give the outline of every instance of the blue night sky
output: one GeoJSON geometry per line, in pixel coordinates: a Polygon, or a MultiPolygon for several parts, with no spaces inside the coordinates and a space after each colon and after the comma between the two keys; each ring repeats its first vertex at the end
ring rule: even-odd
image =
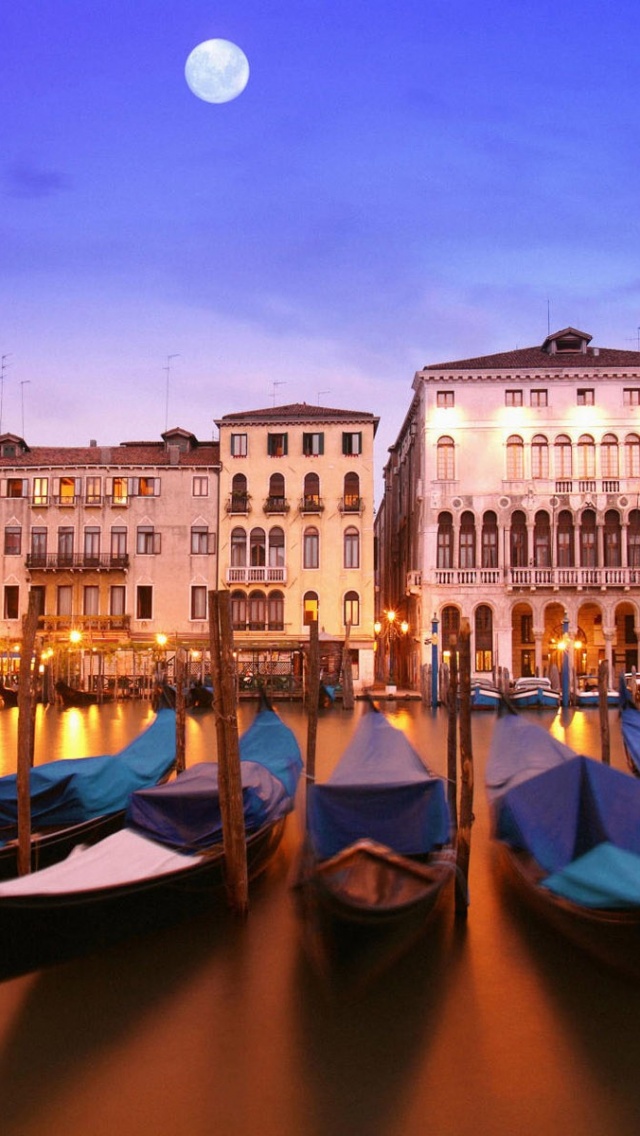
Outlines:
{"type": "Polygon", "coordinates": [[[233,411],[298,401],[376,412],[380,417],[377,472],[409,406],[413,372],[424,364],[540,343],[550,330],[571,324],[593,334],[595,344],[624,348],[638,342],[640,320],[639,185],[640,9],[636,2],[413,0],[15,0],[1,5],[0,141],[0,354],[7,355],[0,428],[23,433],[31,444],[79,444],[158,437],[168,423],[211,438],[214,418],[233,411]],[[184,78],[184,63],[193,46],[215,36],[233,41],[245,51],[252,71],[244,93],[218,106],[195,98],[184,78]],[[167,402],[167,356],[172,358],[167,402]]]}

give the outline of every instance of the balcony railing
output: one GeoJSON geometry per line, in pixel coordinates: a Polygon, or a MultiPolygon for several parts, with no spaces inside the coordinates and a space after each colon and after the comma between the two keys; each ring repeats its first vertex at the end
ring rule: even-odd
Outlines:
{"type": "Polygon", "coordinates": [[[325,506],[321,497],[317,495],[313,494],[311,495],[306,495],[301,498],[299,504],[299,512],[305,514],[318,514],[324,511],[325,506]]]}
{"type": "Polygon", "coordinates": [[[227,499],[226,508],[227,513],[240,514],[248,514],[250,511],[250,496],[247,494],[234,493],[227,499]]]}
{"type": "Polygon", "coordinates": [[[361,514],[363,509],[363,499],[359,496],[353,496],[349,495],[340,499],[338,506],[340,512],[348,514],[361,514]]]}
{"type": "Polygon", "coordinates": [[[58,553],[46,554],[28,553],[26,559],[26,568],[32,570],[56,571],[61,570],[126,570],[129,566],[129,554],[115,555],[106,554],[96,555],[81,553],[74,554],[58,553]]]}
{"type": "Polygon", "coordinates": [[[285,514],[289,512],[290,506],[288,501],[285,497],[277,496],[270,496],[264,501],[263,510],[266,514],[285,514]]]}
{"type": "Polygon", "coordinates": [[[72,629],[81,631],[83,636],[98,633],[129,631],[130,627],[130,615],[123,614],[118,616],[78,615],[41,615],[38,619],[38,626],[39,630],[50,633],[66,633],[72,629]]]}
{"type": "Polygon", "coordinates": [[[264,584],[271,583],[286,584],[287,571],[285,566],[251,566],[237,567],[227,567],[226,576],[227,584],[264,584]]]}
{"type": "Polygon", "coordinates": [[[531,567],[509,568],[459,568],[435,569],[428,581],[433,585],[447,587],[502,586],[533,589],[546,588],[553,590],[566,589],[605,589],[610,587],[627,589],[640,584],[640,567],[531,567]]]}

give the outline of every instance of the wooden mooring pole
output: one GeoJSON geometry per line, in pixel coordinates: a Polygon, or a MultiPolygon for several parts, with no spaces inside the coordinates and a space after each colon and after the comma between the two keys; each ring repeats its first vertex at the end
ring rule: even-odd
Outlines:
{"type": "Polygon", "coordinates": [[[310,623],[309,651],[307,679],[307,738],[306,761],[306,782],[313,782],[315,778],[315,768],[319,699],[320,677],[319,638],[318,622],[315,620],[310,623]]]}
{"type": "Polygon", "coordinates": [[[610,743],[609,720],[608,704],[609,670],[608,660],[604,659],[600,662],[598,670],[599,714],[601,741],[601,761],[610,766],[610,743]]]}
{"type": "Polygon", "coordinates": [[[186,677],[185,654],[183,648],[177,648],[175,659],[176,703],[176,773],[184,772],[186,765],[186,700],[185,693],[186,677]]]}
{"type": "Polygon", "coordinates": [[[33,761],[33,738],[34,726],[32,718],[32,703],[34,698],[32,668],[38,617],[38,599],[33,588],[29,593],[28,611],[23,620],[23,629],[20,660],[18,695],[17,774],[18,834],[18,875],[28,874],[31,869],[31,825],[30,772],[33,761]]]}
{"type": "Polygon", "coordinates": [[[456,643],[451,642],[450,677],[447,699],[448,714],[447,753],[447,793],[452,825],[455,833],[458,823],[457,790],[457,741],[458,693],[458,673],[456,643]]]}
{"type": "Polygon", "coordinates": [[[218,756],[218,776],[228,899],[231,907],[238,915],[245,916],[248,911],[248,871],[236,704],[235,663],[233,653],[233,639],[230,612],[230,597],[228,591],[209,591],[209,617],[211,648],[211,657],[218,756]]]}
{"type": "Polygon", "coordinates": [[[473,820],[473,795],[474,787],[471,724],[471,686],[470,625],[468,619],[462,619],[460,627],[459,641],[460,663],[460,769],[461,775],[460,816],[457,834],[457,862],[455,911],[458,916],[466,916],[468,905],[468,884],[471,838],[471,831],[473,820]]]}

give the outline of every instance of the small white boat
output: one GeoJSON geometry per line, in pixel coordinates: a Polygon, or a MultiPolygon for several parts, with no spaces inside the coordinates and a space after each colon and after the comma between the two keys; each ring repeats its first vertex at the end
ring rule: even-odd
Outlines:
{"type": "Polygon", "coordinates": [[[517,709],[532,708],[556,709],[560,706],[561,696],[560,691],[553,689],[549,678],[536,676],[517,678],[511,696],[511,700],[517,709]]]}

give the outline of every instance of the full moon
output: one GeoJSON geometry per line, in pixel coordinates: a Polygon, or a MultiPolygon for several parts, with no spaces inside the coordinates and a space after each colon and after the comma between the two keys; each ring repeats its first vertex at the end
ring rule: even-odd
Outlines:
{"type": "Polygon", "coordinates": [[[242,50],[232,42],[222,39],[211,39],[201,43],[192,50],[187,59],[185,67],[185,78],[190,89],[198,98],[211,103],[224,103],[232,100],[242,93],[247,84],[249,76],[249,66],[247,58],[242,50]]]}

